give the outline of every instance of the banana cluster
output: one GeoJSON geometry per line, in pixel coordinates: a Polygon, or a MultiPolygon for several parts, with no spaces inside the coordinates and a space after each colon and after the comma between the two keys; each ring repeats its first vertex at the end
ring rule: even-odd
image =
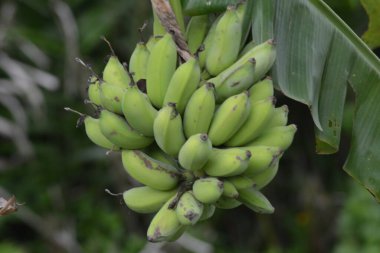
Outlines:
{"type": "Polygon", "coordinates": [[[242,18],[246,7],[244,3],[230,7],[212,22],[208,16],[194,16],[189,21],[186,30],[186,36],[190,51],[194,56],[184,62],[180,62],[172,35],[161,30],[161,35],[151,37],[147,43],[138,43],[131,56],[127,70],[115,55],[111,56],[105,67],[102,78],[92,76],[88,90],[88,99],[100,109],[97,118],[82,114],[81,119],[84,123],[86,132],[90,140],[98,146],[121,153],[123,166],[128,174],[142,185],[123,192],[124,203],[132,210],[141,213],[155,213],[147,232],[147,239],[152,242],[176,240],[188,227],[211,217],[216,208],[229,209],[243,205],[259,213],[272,213],[275,209],[261,191],[275,177],[283,152],[291,145],[296,129],[295,124],[287,125],[288,106],[276,107],[272,79],[265,76],[275,62],[276,52],[274,43],[270,40],[258,45],[251,43],[241,49],[242,27],[242,18]]]}

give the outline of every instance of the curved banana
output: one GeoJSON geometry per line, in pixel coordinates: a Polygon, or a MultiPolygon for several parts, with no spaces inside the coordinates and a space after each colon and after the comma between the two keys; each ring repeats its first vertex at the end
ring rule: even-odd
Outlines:
{"type": "Polygon", "coordinates": [[[184,135],[183,130],[181,115],[177,112],[175,104],[170,103],[163,107],[158,113],[154,121],[153,127],[154,133],[154,137],[156,141],[158,146],[166,153],[173,156],[177,156],[182,146],[186,140],[184,135]]]}
{"type": "Polygon", "coordinates": [[[228,181],[234,185],[237,190],[253,187],[255,184],[255,183],[252,179],[247,176],[243,174],[241,175],[234,176],[232,177],[228,177],[228,181]]]}
{"type": "Polygon", "coordinates": [[[253,41],[248,42],[240,52],[238,57],[239,59],[249,51],[253,48],[258,45],[256,41],[252,40],[253,41]]]}
{"type": "Polygon", "coordinates": [[[169,199],[176,194],[176,189],[168,191],[163,191],[154,189],[147,186],[143,186],[139,187],[135,187],[124,192],[123,197],[124,201],[128,208],[136,212],[141,213],[152,213],[158,211],[165,203],[169,199]]]}
{"type": "Polygon", "coordinates": [[[244,175],[248,176],[249,177],[252,175],[259,173],[267,169],[276,162],[277,162],[283,153],[283,151],[281,148],[272,146],[247,146],[243,147],[240,147],[250,151],[252,155],[252,159],[249,160],[248,166],[244,173],[244,175]]]}
{"type": "Polygon", "coordinates": [[[169,208],[176,196],[174,196],[167,201],[155,215],[152,220],[148,228],[147,233],[147,240],[150,242],[159,242],[168,240],[176,234],[180,230],[184,227],[178,220],[176,210],[169,208]]]}
{"type": "Polygon", "coordinates": [[[162,37],[163,36],[151,36],[147,42],[146,45],[147,50],[148,48],[149,53],[153,51],[152,50],[157,43],[162,37]]]}
{"type": "Polygon", "coordinates": [[[197,60],[192,56],[188,61],[179,66],[175,71],[171,79],[169,84],[165,95],[163,104],[165,105],[169,103],[176,103],[176,107],[178,112],[182,115],[189,100],[191,96],[196,89],[200,81],[200,68],[197,60]]]}
{"type": "Polygon", "coordinates": [[[297,129],[296,125],[292,124],[291,125],[275,127],[271,128],[268,130],[264,132],[257,138],[248,144],[246,145],[251,146],[256,146],[260,145],[275,146],[280,148],[284,151],[290,146],[292,142],[297,129]]]}
{"type": "Polygon", "coordinates": [[[261,100],[265,99],[274,95],[274,91],[272,79],[269,77],[268,77],[263,80],[254,84],[249,90],[248,89],[250,95],[249,98],[251,102],[251,103],[255,103],[261,100]]]}
{"type": "Polygon", "coordinates": [[[163,38],[158,41],[151,51],[147,66],[146,79],[147,93],[149,98],[154,106],[158,108],[162,107],[166,92],[173,74],[175,72],[177,60],[177,53],[176,46],[173,40],[171,35],[167,33],[163,38]]]}
{"type": "Polygon", "coordinates": [[[178,160],[181,166],[186,169],[196,171],[201,169],[207,162],[212,151],[212,146],[211,142],[206,134],[197,134],[190,137],[184,144],[179,151],[178,160]]]}
{"type": "Polygon", "coordinates": [[[230,198],[225,196],[221,196],[215,203],[215,205],[217,208],[224,209],[232,209],[237,207],[241,205],[242,203],[236,199],[234,198],[230,198]]]}
{"type": "Polygon", "coordinates": [[[279,165],[279,161],[275,162],[275,163],[265,170],[257,174],[253,175],[250,177],[255,183],[254,189],[260,190],[270,183],[274,178],[276,175],[278,171],[279,165]]]}
{"type": "Polygon", "coordinates": [[[198,88],[192,95],[188,102],[185,110],[183,122],[185,135],[189,138],[191,136],[200,133],[207,133],[213,117],[215,109],[215,104],[214,85],[210,83],[206,83],[206,84],[198,88]]]}
{"type": "Polygon", "coordinates": [[[186,37],[189,49],[192,54],[196,53],[199,48],[204,40],[207,34],[209,26],[209,19],[208,15],[202,15],[198,16],[194,16],[190,19],[186,29],[186,37]]]}
{"type": "Polygon", "coordinates": [[[268,123],[267,122],[266,129],[274,128],[272,127],[284,126],[287,124],[288,120],[288,114],[289,110],[287,105],[284,105],[280,107],[274,109],[274,112],[272,117],[270,121],[268,123]]]}
{"type": "Polygon", "coordinates": [[[244,123],[248,117],[250,112],[250,104],[247,92],[243,92],[229,98],[223,102],[215,113],[214,117],[211,124],[208,134],[214,146],[218,146],[225,143],[228,140],[235,134],[244,123]]]}
{"type": "Polygon", "coordinates": [[[137,82],[142,79],[146,79],[146,74],[148,61],[150,53],[147,47],[144,42],[140,42],[138,43],[137,43],[135,48],[131,55],[129,63],[129,70],[130,72],[133,76],[134,81],[137,82]]]}
{"type": "Polygon", "coordinates": [[[169,164],[177,168],[178,168],[178,163],[175,159],[164,152],[158,147],[156,143],[154,143],[142,151],[152,158],[161,162],[169,164]]]}
{"type": "Polygon", "coordinates": [[[244,123],[238,130],[225,144],[227,146],[241,146],[253,140],[262,133],[261,132],[266,128],[267,122],[273,117],[275,98],[273,97],[269,97],[269,98],[250,104],[251,106],[249,115],[247,119],[244,123]]]}
{"type": "Polygon", "coordinates": [[[211,44],[213,45],[208,49],[206,57],[206,69],[211,75],[215,76],[234,63],[237,58],[240,49],[240,45],[242,34],[242,22],[237,15],[235,6],[227,6],[227,9],[218,22],[215,29],[211,44]]]}
{"type": "Polygon", "coordinates": [[[224,179],[223,182],[224,183],[223,196],[227,197],[228,198],[232,198],[236,199],[238,197],[239,193],[237,189],[228,179],[224,179]]]}
{"type": "Polygon", "coordinates": [[[130,85],[131,80],[128,74],[123,65],[115,55],[113,53],[109,59],[104,69],[103,73],[103,77],[104,81],[110,84],[125,88],[126,88],[130,85]]]}
{"type": "Polygon", "coordinates": [[[205,67],[206,62],[206,58],[209,51],[213,46],[213,41],[215,33],[216,27],[218,23],[222,16],[223,15],[219,15],[213,22],[211,26],[203,43],[203,50],[199,52],[199,64],[202,69],[205,67]]]}
{"type": "Polygon", "coordinates": [[[230,148],[226,149],[213,149],[208,161],[202,169],[205,173],[211,176],[223,176],[225,177],[238,175],[242,173],[247,169],[251,155],[250,151],[238,148],[230,148]]]}
{"type": "Polygon", "coordinates": [[[173,189],[177,184],[179,180],[179,173],[177,169],[171,165],[163,163],[150,157],[141,151],[137,150],[122,150],[122,161],[124,168],[130,176],[139,182],[154,189],[164,191],[173,189]]]}
{"type": "Polygon", "coordinates": [[[122,111],[129,124],[136,130],[145,136],[154,137],[153,126],[154,120],[157,115],[157,110],[153,107],[148,98],[144,93],[140,91],[136,84],[133,84],[124,94],[122,101],[122,111]]]}
{"type": "Polygon", "coordinates": [[[216,207],[215,206],[214,204],[204,204],[204,206],[202,214],[199,220],[199,221],[203,221],[208,219],[212,217],[215,212],[216,207]]]}
{"type": "Polygon", "coordinates": [[[205,204],[211,204],[216,202],[222,195],[224,186],[223,187],[223,182],[216,178],[212,177],[205,177],[207,178],[203,178],[197,179],[194,183],[192,188],[193,192],[193,193],[196,199],[205,204]]]}
{"type": "Polygon", "coordinates": [[[88,97],[91,102],[96,105],[101,106],[102,102],[101,103],[100,85],[100,81],[95,77],[90,77],[89,84],[87,90],[88,97]]]}
{"type": "Polygon", "coordinates": [[[84,119],[85,130],[88,137],[92,142],[101,147],[111,150],[116,150],[118,149],[112,142],[107,139],[101,131],[100,127],[99,120],[89,116],[86,116],[84,119]]]}
{"type": "Polygon", "coordinates": [[[146,137],[134,130],[128,123],[125,119],[113,113],[103,109],[100,113],[99,124],[101,131],[106,138],[112,142],[115,146],[120,147],[126,149],[138,149],[146,147],[150,145],[154,140],[154,138],[146,137]]]}
{"type": "Polygon", "coordinates": [[[202,216],[203,208],[203,204],[198,201],[190,191],[186,191],[188,192],[183,193],[178,202],[176,208],[177,217],[181,224],[186,225],[193,225],[197,223],[201,217],[202,216]]]}
{"type": "Polygon", "coordinates": [[[105,82],[104,82],[100,84],[100,96],[101,106],[110,111],[122,115],[122,107],[121,105],[122,99],[127,89],[123,87],[105,82]]]}
{"type": "Polygon", "coordinates": [[[266,197],[259,191],[253,188],[246,188],[248,189],[243,189],[239,190],[239,195],[238,200],[244,204],[245,206],[258,213],[262,213],[269,214],[274,212],[274,208],[266,197]]]}
{"type": "Polygon", "coordinates": [[[154,36],[163,36],[166,32],[165,28],[162,25],[156,13],[153,10],[153,32],[154,36]]]}

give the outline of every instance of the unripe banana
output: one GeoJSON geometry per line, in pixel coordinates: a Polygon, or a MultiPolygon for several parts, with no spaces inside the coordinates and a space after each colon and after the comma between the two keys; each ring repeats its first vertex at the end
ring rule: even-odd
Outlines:
{"type": "Polygon", "coordinates": [[[147,93],[153,105],[160,109],[163,105],[163,103],[168,86],[174,72],[175,72],[177,59],[177,53],[176,46],[173,40],[171,35],[167,33],[163,38],[159,40],[153,48],[150,54],[147,67],[146,79],[147,93]]]}
{"type": "Polygon", "coordinates": [[[274,178],[276,175],[278,171],[279,163],[279,161],[277,161],[268,168],[265,170],[257,174],[251,176],[251,178],[255,183],[254,189],[260,190],[270,183],[274,178]]]}
{"type": "Polygon", "coordinates": [[[186,231],[188,226],[183,225],[175,234],[169,237],[164,241],[168,242],[173,242],[179,239],[186,231]]]}
{"type": "Polygon", "coordinates": [[[296,125],[292,124],[291,125],[275,127],[272,128],[267,131],[263,132],[259,137],[247,145],[248,146],[256,146],[260,145],[275,146],[280,148],[284,151],[290,146],[293,140],[295,132],[297,131],[297,129],[296,125]]]}
{"type": "Polygon", "coordinates": [[[251,41],[244,46],[244,47],[239,54],[238,59],[239,59],[249,51],[253,48],[258,45],[256,41],[253,40],[251,41]]]}
{"type": "Polygon", "coordinates": [[[193,225],[197,223],[201,217],[203,210],[203,204],[198,201],[189,190],[188,192],[183,193],[178,202],[176,208],[177,217],[181,224],[186,225],[193,225]]]}
{"type": "Polygon", "coordinates": [[[94,104],[100,106],[102,105],[101,100],[100,87],[100,83],[98,79],[94,77],[90,77],[90,80],[87,92],[89,100],[94,104]]]}
{"type": "Polygon", "coordinates": [[[216,178],[212,177],[206,177],[208,178],[203,178],[199,179],[194,182],[192,190],[194,195],[196,199],[205,204],[211,204],[216,202],[221,196],[223,192],[223,182],[216,178]]]}
{"type": "Polygon", "coordinates": [[[206,134],[197,134],[190,137],[184,144],[179,151],[178,160],[181,166],[186,169],[196,171],[201,169],[207,162],[212,151],[212,146],[211,142],[206,134]]]}
{"type": "Polygon", "coordinates": [[[203,212],[199,220],[199,221],[203,221],[208,219],[212,217],[215,212],[216,207],[214,206],[216,205],[210,204],[204,204],[203,212]]]}
{"type": "Polygon", "coordinates": [[[114,144],[105,137],[101,131],[100,127],[99,120],[89,116],[86,116],[83,122],[84,122],[85,126],[85,130],[88,137],[92,142],[99,146],[107,149],[112,150],[118,149],[114,144]]]}
{"type": "Polygon", "coordinates": [[[185,28],[184,19],[183,15],[182,8],[181,0],[169,0],[169,2],[174,14],[178,25],[180,29],[183,34],[185,33],[185,28]]]}
{"type": "Polygon", "coordinates": [[[225,196],[221,196],[215,203],[215,205],[217,208],[224,209],[232,209],[237,207],[241,205],[242,203],[234,198],[230,198],[225,196]]]}
{"type": "Polygon", "coordinates": [[[239,195],[238,200],[244,204],[246,206],[252,210],[258,213],[262,213],[269,214],[274,212],[274,208],[266,197],[259,191],[253,188],[246,188],[248,189],[243,189],[239,190],[239,195]]]}
{"type": "Polygon", "coordinates": [[[162,150],[168,154],[173,156],[177,156],[182,146],[186,140],[183,131],[182,121],[181,116],[176,109],[175,104],[170,103],[163,107],[158,113],[154,121],[153,127],[154,133],[154,137],[158,145],[162,150]]]}
{"type": "Polygon", "coordinates": [[[275,109],[272,117],[270,121],[267,123],[266,128],[267,129],[274,128],[272,127],[284,126],[287,124],[288,120],[288,114],[289,110],[287,106],[288,105],[283,105],[283,106],[276,108],[275,109]]]}
{"type": "Polygon", "coordinates": [[[213,46],[213,41],[215,33],[216,27],[218,23],[222,16],[221,14],[219,17],[214,20],[211,26],[203,43],[203,49],[200,53],[199,51],[199,64],[202,69],[203,69],[206,63],[206,58],[209,51],[213,46]]]}
{"type": "Polygon", "coordinates": [[[153,126],[154,120],[157,115],[157,111],[150,102],[148,97],[144,93],[140,91],[137,85],[133,84],[132,87],[127,90],[124,94],[122,101],[122,110],[125,117],[130,125],[136,130],[146,136],[153,137],[153,126]]]}
{"type": "Polygon", "coordinates": [[[232,137],[239,129],[243,125],[247,118],[249,114],[250,110],[250,104],[247,92],[243,92],[229,98],[222,103],[216,112],[211,124],[209,131],[209,136],[214,146],[218,146],[224,143],[232,137]]]}
{"type": "Polygon", "coordinates": [[[183,123],[184,125],[184,132],[188,138],[193,135],[200,133],[207,133],[212,120],[214,114],[215,106],[214,85],[210,83],[206,83],[206,84],[198,88],[192,95],[188,102],[185,110],[183,123]]]}
{"type": "Polygon", "coordinates": [[[228,177],[228,181],[234,185],[237,190],[253,187],[255,184],[255,183],[252,179],[247,176],[243,174],[241,175],[234,176],[232,177],[228,177]]]}
{"type": "Polygon", "coordinates": [[[146,74],[148,61],[150,53],[146,46],[144,42],[140,42],[138,43],[137,43],[135,48],[131,55],[129,63],[129,70],[130,72],[133,76],[134,81],[137,82],[142,79],[146,79],[146,74]]]}
{"type": "Polygon", "coordinates": [[[204,40],[207,34],[209,26],[209,20],[208,15],[202,15],[198,16],[192,16],[187,26],[186,33],[186,37],[189,49],[192,54],[196,53],[199,48],[204,40]]]}
{"type": "Polygon", "coordinates": [[[248,143],[253,140],[262,133],[265,129],[266,125],[273,115],[274,109],[275,97],[269,97],[269,98],[259,101],[255,103],[251,104],[250,112],[248,118],[244,123],[238,130],[225,144],[227,146],[241,146],[248,143]]]}
{"type": "Polygon", "coordinates": [[[148,228],[147,233],[147,240],[150,242],[159,242],[168,240],[178,232],[184,226],[178,221],[176,210],[169,208],[175,198],[175,196],[166,202],[156,214],[153,218],[148,228]]]}
{"type": "Polygon", "coordinates": [[[196,90],[200,80],[200,68],[198,63],[196,59],[192,57],[186,62],[178,67],[174,73],[171,79],[166,92],[164,100],[164,105],[168,104],[169,102],[176,103],[176,107],[178,112],[182,115],[189,100],[194,91],[196,90]]]}
{"type": "Polygon", "coordinates": [[[100,96],[101,106],[110,111],[122,115],[122,105],[121,107],[123,97],[126,92],[126,88],[116,85],[104,82],[100,84],[100,96]]]}
{"type": "Polygon", "coordinates": [[[161,162],[169,164],[177,168],[178,167],[178,163],[175,159],[164,152],[158,147],[156,143],[153,144],[143,150],[144,154],[145,153],[152,158],[161,162]]]}
{"type": "Polygon", "coordinates": [[[229,6],[226,11],[221,18],[216,26],[211,44],[213,45],[208,49],[206,57],[206,69],[210,74],[215,76],[234,63],[237,58],[239,52],[242,33],[242,22],[239,18],[236,12],[236,8],[233,6],[229,6]]]}
{"type": "Polygon", "coordinates": [[[179,180],[179,173],[177,169],[171,165],[163,163],[150,157],[141,151],[137,150],[122,150],[122,162],[125,169],[132,178],[141,183],[154,189],[164,191],[173,189],[177,184],[179,180]]]}
{"type": "Polygon", "coordinates": [[[223,177],[238,175],[242,173],[247,169],[251,155],[250,151],[238,148],[231,148],[227,149],[213,149],[208,161],[203,168],[207,175],[214,176],[225,176],[223,177]]]}
{"type": "Polygon", "coordinates": [[[153,10],[153,32],[154,36],[161,36],[165,35],[166,31],[164,27],[162,25],[156,13],[153,10]]]}
{"type": "Polygon", "coordinates": [[[136,212],[141,213],[152,213],[157,211],[172,197],[176,194],[176,189],[168,191],[162,191],[151,188],[147,186],[142,186],[140,187],[135,187],[124,192],[123,197],[124,201],[128,208],[136,212]]]}
{"type": "Polygon", "coordinates": [[[240,147],[251,152],[253,158],[249,160],[248,166],[244,173],[244,175],[248,176],[249,177],[252,175],[259,173],[267,169],[273,164],[278,161],[282,154],[283,154],[283,150],[282,149],[278,147],[268,146],[247,146],[243,147],[240,147]]]}
{"type": "Polygon", "coordinates": [[[223,179],[224,187],[223,192],[223,196],[227,197],[228,198],[237,198],[239,194],[238,191],[234,185],[226,179],[224,181],[223,179]]]}
{"type": "Polygon", "coordinates": [[[263,80],[254,84],[249,90],[249,95],[250,93],[249,100],[252,102],[250,103],[255,103],[263,99],[265,99],[274,95],[274,91],[272,79],[269,77],[268,77],[263,80]]]}
{"type": "Polygon", "coordinates": [[[147,42],[146,45],[147,50],[148,48],[149,53],[151,53],[153,49],[153,48],[157,43],[161,38],[162,40],[162,36],[151,36],[147,42]]]}
{"type": "Polygon", "coordinates": [[[101,131],[106,138],[112,142],[115,146],[120,147],[126,149],[138,149],[146,147],[150,145],[154,140],[153,138],[146,137],[134,130],[128,123],[125,119],[113,113],[106,110],[102,110],[100,114],[99,120],[99,124],[101,131]]]}
{"type": "MultiPolygon", "coordinates": [[[[254,71],[256,63],[254,58],[248,60],[248,61],[240,66],[233,72],[231,72],[229,76],[225,77],[222,82],[215,82],[216,86],[215,87],[215,91],[217,99],[217,102],[221,102],[231,96],[238,94],[247,89],[253,84],[254,78],[254,71]]],[[[218,79],[218,76],[214,78],[207,81],[212,82],[216,79],[218,79]]]]}
{"type": "Polygon", "coordinates": [[[103,77],[104,81],[110,84],[125,88],[127,88],[131,81],[131,80],[127,72],[122,64],[119,60],[115,55],[112,55],[109,59],[107,63],[103,72],[103,77]]]}

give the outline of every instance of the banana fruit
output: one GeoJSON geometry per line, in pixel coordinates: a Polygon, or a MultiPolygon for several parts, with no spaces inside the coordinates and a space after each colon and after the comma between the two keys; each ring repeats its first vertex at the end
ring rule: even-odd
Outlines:
{"type": "Polygon", "coordinates": [[[190,137],[182,146],[179,152],[178,159],[179,162],[182,167],[188,170],[196,171],[202,169],[207,162],[211,154],[212,150],[212,146],[211,142],[206,134],[197,134],[190,137]]]}

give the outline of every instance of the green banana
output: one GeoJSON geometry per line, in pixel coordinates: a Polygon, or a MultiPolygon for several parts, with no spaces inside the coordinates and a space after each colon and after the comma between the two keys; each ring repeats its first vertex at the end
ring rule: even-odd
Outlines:
{"type": "Polygon", "coordinates": [[[175,104],[171,103],[163,107],[158,113],[154,121],[153,127],[154,133],[154,137],[156,141],[158,146],[166,153],[173,156],[177,156],[182,146],[186,140],[184,135],[183,130],[181,115],[177,112],[175,104]]]}
{"type": "Polygon", "coordinates": [[[67,107],[63,108],[67,111],[69,111],[77,114],[81,116],[79,118],[77,123],[77,127],[83,123],[84,123],[85,127],[85,130],[88,137],[93,143],[101,147],[111,150],[118,150],[119,148],[113,144],[110,140],[107,139],[101,131],[100,126],[99,119],[94,118],[67,107]]]}
{"type": "Polygon", "coordinates": [[[205,67],[206,62],[206,58],[209,51],[213,46],[213,41],[215,33],[216,27],[218,23],[222,16],[223,15],[219,15],[213,22],[211,26],[203,43],[203,50],[199,52],[199,64],[202,69],[205,67]]]}
{"type": "Polygon", "coordinates": [[[240,49],[240,45],[242,34],[242,22],[237,15],[235,6],[230,5],[227,9],[219,21],[216,26],[211,44],[213,46],[208,49],[206,57],[206,69],[210,74],[215,76],[234,63],[237,58],[240,49]]]}
{"type": "Polygon", "coordinates": [[[178,25],[182,33],[185,33],[185,27],[183,14],[182,9],[181,1],[179,0],[169,0],[169,2],[174,14],[178,25]]]}
{"type": "Polygon", "coordinates": [[[249,115],[250,109],[250,104],[247,92],[243,92],[229,98],[222,103],[216,112],[213,119],[208,133],[211,140],[214,146],[218,146],[223,144],[233,136],[245,122],[249,115]]]}
{"type": "Polygon", "coordinates": [[[150,242],[158,242],[165,241],[173,237],[177,232],[183,228],[183,225],[179,221],[177,215],[176,210],[169,208],[176,196],[174,196],[165,203],[161,208],[155,215],[152,220],[148,228],[147,233],[147,240],[150,242]]]}
{"type": "Polygon", "coordinates": [[[156,143],[154,143],[142,151],[152,158],[161,162],[169,164],[177,168],[178,167],[178,163],[175,159],[164,152],[158,147],[156,143]]]}
{"type": "Polygon", "coordinates": [[[184,131],[187,138],[198,133],[207,133],[212,120],[214,114],[215,106],[214,85],[210,83],[206,83],[206,84],[198,88],[192,95],[188,102],[185,110],[183,122],[184,126],[184,131]]]}
{"type": "Polygon", "coordinates": [[[231,177],[228,177],[228,181],[234,185],[237,190],[253,187],[255,183],[253,180],[244,174],[235,176],[231,177]]]}
{"type": "Polygon", "coordinates": [[[249,98],[252,104],[266,98],[271,97],[274,95],[274,91],[272,79],[269,77],[268,77],[261,81],[256,83],[248,90],[250,95],[249,98]]]}
{"type": "Polygon", "coordinates": [[[208,161],[204,167],[202,168],[205,173],[211,176],[233,176],[238,175],[242,173],[247,169],[251,155],[250,151],[238,148],[230,148],[226,149],[213,149],[208,161]]]}
{"type": "Polygon", "coordinates": [[[176,46],[173,40],[171,35],[167,33],[163,38],[159,40],[153,48],[150,54],[147,67],[146,78],[147,94],[153,105],[158,108],[162,107],[166,92],[173,74],[175,72],[177,60],[177,53],[176,46]]]}
{"type": "Polygon", "coordinates": [[[153,10],[153,32],[154,36],[163,36],[166,32],[165,28],[162,25],[156,13],[153,10]]]}
{"type": "Polygon", "coordinates": [[[215,203],[215,205],[217,208],[224,209],[232,209],[237,207],[241,205],[242,203],[234,198],[230,198],[225,196],[221,196],[215,203]]]}
{"type": "MultiPolygon", "coordinates": [[[[236,95],[252,86],[254,79],[254,71],[256,63],[254,58],[246,60],[248,61],[243,64],[233,72],[229,73],[230,75],[224,78],[224,80],[220,82],[215,82],[216,86],[215,87],[215,91],[217,99],[217,102],[221,102],[233,95],[236,95]]],[[[214,78],[207,81],[212,82],[220,77],[218,76],[214,78]]]]}
{"type": "Polygon", "coordinates": [[[198,62],[195,58],[191,57],[188,61],[178,67],[174,73],[171,79],[169,84],[165,95],[163,104],[165,105],[169,103],[176,103],[176,107],[178,112],[182,115],[191,96],[196,89],[200,81],[200,68],[198,62]]]}
{"type": "Polygon", "coordinates": [[[143,186],[139,187],[135,187],[124,192],[123,197],[124,201],[128,208],[136,212],[141,213],[152,213],[158,211],[165,203],[169,199],[176,194],[176,189],[168,191],[162,191],[151,188],[147,186],[143,186]]]}
{"type": "Polygon", "coordinates": [[[190,19],[186,29],[186,37],[189,49],[192,54],[196,53],[204,40],[207,34],[209,26],[209,20],[208,15],[201,15],[199,16],[194,16],[190,19]]]}
{"type": "Polygon", "coordinates": [[[197,134],[190,137],[183,145],[179,151],[178,160],[181,166],[186,169],[196,171],[201,169],[207,162],[212,151],[212,146],[211,142],[206,134],[197,134]]]}
{"type": "Polygon", "coordinates": [[[169,242],[173,242],[179,239],[186,231],[188,226],[182,225],[184,226],[182,226],[171,236],[169,237],[164,241],[169,242]]]}
{"type": "Polygon", "coordinates": [[[99,124],[101,131],[106,138],[112,142],[115,146],[120,147],[126,149],[138,149],[146,147],[150,145],[154,140],[154,138],[146,137],[134,130],[128,123],[125,119],[113,113],[103,109],[100,113],[99,124]]]}
{"type": "Polygon", "coordinates": [[[245,206],[258,213],[262,213],[269,214],[274,212],[274,208],[266,197],[259,191],[253,188],[245,188],[247,189],[243,189],[239,190],[239,195],[238,200],[244,204],[245,206]]]}
{"type": "Polygon", "coordinates": [[[239,193],[235,186],[230,182],[226,179],[224,181],[223,179],[224,187],[223,192],[223,196],[227,197],[228,198],[237,198],[239,194],[239,193]]]}
{"type": "Polygon", "coordinates": [[[123,65],[115,55],[113,53],[109,59],[104,69],[103,73],[103,77],[104,81],[110,84],[125,88],[127,88],[131,81],[131,80],[128,74],[123,65]]]}
{"type": "Polygon", "coordinates": [[[127,89],[123,87],[116,85],[104,82],[100,84],[100,98],[101,106],[110,111],[118,114],[122,115],[122,99],[127,89]]]}
{"type": "Polygon", "coordinates": [[[222,195],[224,186],[223,187],[223,182],[216,178],[212,177],[207,177],[205,178],[201,178],[196,180],[193,185],[192,189],[194,195],[197,200],[205,204],[211,204],[216,202],[222,195]]]}
{"type": "Polygon", "coordinates": [[[127,90],[124,94],[122,101],[122,111],[129,124],[137,131],[145,136],[154,137],[153,126],[154,120],[157,115],[157,111],[150,102],[148,97],[144,93],[140,91],[136,84],[133,83],[132,87],[127,90]]]}
{"type": "Polygon", "coordinates": [[[252,175],[256,174],[267,169],[279,159],[283,153],[282,149],[278,147],[268,146],[247,146],[243,147],[240,147],[250,151],[252,155],[252,159],[249,160],[248,167],[243,174],[249,177],[252,175]]]}
{"type": "Polygon", "coordinates": [[[199,221],[203,221],[208,219],[212,217],[215,212],[216,207],[214,206],[216,205],[210,204],[204,204],[204,206],[202,214],[199,220],[199,221]]]}
{"type": "Polygon", "coordinates": [[[144,42],[141,42],[137,43],[135,48],[131,55],[129,63],[129,70],[132,75],[133,75],[133,79],[137,82],[142,79],[146,79],[146,74],[148,61],[149,59],[150,53],[147,47],[144,42]]]}
{"type": "Polygon", "coordinates": [[[89,84],[87,90],[88,97],[91,102],[96,105],[101,106],[102,102],[101,104],[100,84],[100,81],[95,77],[90,77],[89,84]]]}
{"type": "Polygon", "coordinates": [[[158,41],[162,39],[162,36],[151,36],[147,42],[146,45],[147,50],[148,48],[149,53],[151,53],[154,47],[157,43],[158,41]]]}
{"type": "Polygon", "coordinates": [[[122,150],[122,161],[124,168],[130,176],[139,182],[154,189],[164,191],[173,189],[178,184],[179,178],[179,173],[177,169],[171,165],[161,162],[150,157],[141,151],[137,150],[122,150]]]}
{"type": "Polygon", "coordinates": [[[188,192],[183,193],[178,202],[176,208],[177,217],[181,224],[186,225],[192,225],[196,224],[199,220],[202,214],[203,210],[203,204],[198,201],[190,191],[186,191],[188,192]]]}
{"type": "Polygon", "coordinates": [[[283,106],[276,108],[275,109],[272,117],[268,123],[267,122],[266,129],[274,128],[272,127],[284,126],[287,124],[288,118],[288,114],[289,110],[287,105],[283,105],[283,106]]]}
{"type": "Polygon", "coordinates": [[[291,125],[275,127],[271,128],[268,130],[264,132],[257,138],[248,144],[246,145],[249,146],[256,146],[260,145],[275,146],[280,148],[284,151],[290,146],[293,140],[295,132],[297,131],[297,129],[296,125],[292,124],[291,125]]]}
{"type": "Polygon", "coordinates": [[[260,190],[270,183],[273,180],[277,173],[278,172],[279,162],[277,161],[268,168],[265,170],[257,174],[251,176],[251,178],[255,183],[254,189],[260,190]]]}
{"type": "Polygon", "coordinates": [[[244,123],[238,130],[225,144],[227,146],[241,146],[248,143],[253,140],[260,135],[263,130],[265,130],[267,122],[273,117],[275,98],[273,97],[269,97],[269,98],[259,101],[255,103],[251,104],[250,112],[247,119],[244,123]]]}
{"type": "Polygon", "coordinates": [[[240,58],[253,48],[258,45],[256,41],[252,40],[253,41],[248,42],[244,47],[239,54],[238,58],[240,59],[240,58]]]}

